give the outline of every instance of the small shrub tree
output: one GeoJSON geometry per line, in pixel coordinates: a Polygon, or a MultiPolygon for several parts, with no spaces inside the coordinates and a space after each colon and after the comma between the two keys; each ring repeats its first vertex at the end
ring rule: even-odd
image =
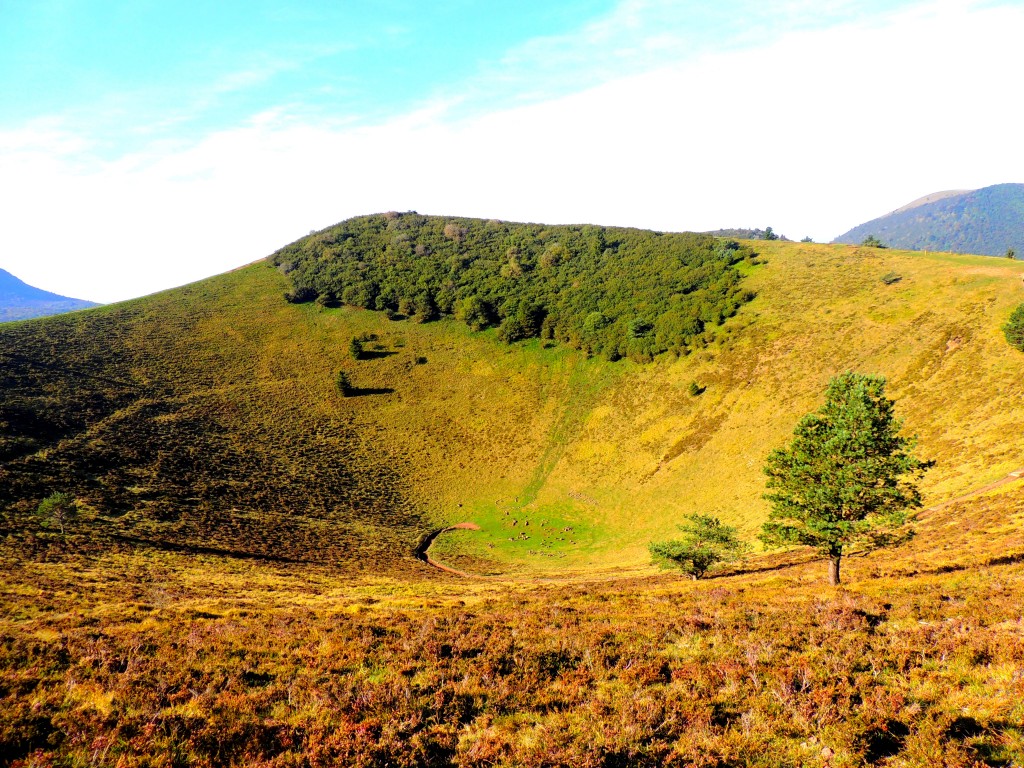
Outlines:
{"type": "Polygon", "coordinates": [[[649,550],[655,562],[666,568],[677,567],[697,581],[710,570],[721,564],[734,561],[740,557],[746,549],[746,544],[737,539],[735,528],[724,525],[715,517],[696,514],[688,516],[688,523],[677,527],[685,534],[682,539],[651,543],[649,550]]]}
{"type": "Polygon", "coordinates": [[[353,386],[350,378],[346,372],[343,370],[338,372],[336,379],[336,385],[339,392],[343,397],[347,397],[353,394],[355,388],[353,386]]]}
{"type": "Polygon", "coordinates": [[[829,381],[824,406],[800,419],[790,446],[770,452],[764,468],[770,492],[764,497],[773,505],[760,537],[767,546],[810,545],[829,558],[829,576],[832,586],[840,582],[840,557],[853,546],[869,549],[901,543],[910,534],[896,535],[907,520],[907,511],[921,506],[920,492],[913,480],[934,464],[913,456],[916,438],[898,435],[903,422],[894,417],[894,401],[884,396],[885,378],[848,372],[829,381]]]}
{"type": "Polygon", "coordinates": [[[1024,352],[1024,304],[1020,304],[1011,314],[1008,323],[1002,327],[1007,341],[1010,345],[1023,352],[1024,352]]]}
{"type": "Polygon", "coordinates": [[[352,359],[357,360],[361,360],[364,353],[364,345],[362,340],[357,337],[353,337],[350,342],[349,349],[352,359]]]}
{"type": "Polygon", "coordinates": [[[75,498],[71,494],[60,492],[55,492],[42,501],[37,508],[36,513],[46,525],[51,524],[57,525],[62,535],[65,533],[65,527],[73,522],[79,516],[75,498]]]}
{"type": "Polygon", "coordinates": [[[860,244],[865,247],[870,247],[884,249],[888,247],[871,233],[860,244]]]}

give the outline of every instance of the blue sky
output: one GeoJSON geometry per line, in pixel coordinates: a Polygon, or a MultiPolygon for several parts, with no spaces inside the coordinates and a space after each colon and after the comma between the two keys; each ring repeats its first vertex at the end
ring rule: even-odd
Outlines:
{"type": "Polygon", "coordinates": [[[769,225],[789,236],[824,240],[931,191],[1024,180],[1017,144],[1016,51],[1024,14],[1021,3],[930,0],[923,2],[695,2],[660,0],[287,2],[209,2],[0,0],[0,266],[47,290],[103,301],[116,300],[193,280],[260,258],[289,240],[352,215],[390,209],[553,222],[591,222],[672,230],[769,225]]]}
{"type": "Polygon", "coordinates": [[[157,139],[193,140],[211,129],[230,126],[266,109],[285,109],[295,118],[317,121],[381,120],[473,79],[526,39],[571,33],[583,19],[609,12],[612,2],[470,2],[463,0],[417,3],[382,0],[355,2],[179,2],[42,0],[2,3],[3,24],[0,28],[0,72],[4,73],[0,110],[6,124],[57,114],[102,143],[99,148],[108,157],[157,139]]]}

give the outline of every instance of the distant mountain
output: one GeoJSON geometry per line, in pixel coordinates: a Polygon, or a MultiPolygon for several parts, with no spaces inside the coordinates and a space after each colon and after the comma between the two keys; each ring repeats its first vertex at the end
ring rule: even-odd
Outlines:
{"type": "Polygon", "coordinates": [[[976,190],[954,190],[934,193],[921,198],[886,215],[855,227],[832,242],[859,244],[871,234],[890,248],[954,252],[1003,256],[1012,248],[1019,258],[1024,256],[1024,184],[1000,184],[976,190]]]}
{"type": "Polygon", "coordinates": [[[66,297],[28,285],[7,271],[0,269],[0,322],[32,318],[58,314],[80,309],[97,306],[95,302],[66,297]]]}

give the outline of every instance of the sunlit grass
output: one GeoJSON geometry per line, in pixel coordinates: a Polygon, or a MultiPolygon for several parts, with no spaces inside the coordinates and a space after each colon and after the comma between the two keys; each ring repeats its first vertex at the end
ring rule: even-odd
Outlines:
{"type": "Polygon", "coordinates": [[[920,515],[918,538],[903,549],[847,558],[844,589],[826,589],[824,567],[804,551],[758,554],[714,579],[696,583],[650,567],[646,546],[692,512],[717,515],[751,539],[766,516],[761,469],[766,453],[787,441],[799,416],[818,406],[827,378],[847,368],[884,375],[922,455],[938,462],[923,482],[927,506],[956,497],[1024,466],[1019,404],[1024,393],[1024,357],[1007,346],[998,327],[1022,298],[1023,264],[994,259],[764,241],[745,281],[759,296],[688,355],[643,365],[605,362],[537,341],[506,347],[455,322],[390,322],[379,313],[284,303],[285,278],[263,264],[163,294],[70,317],[6,327],[0,333],[5,424],[0,485],[0,764],[141,765],[708,765],[1007,765],[1023,762],[1024,640],[1024,481],[920,515]],[[54,489],[71,490],[82,502],[82,522],[65,537],[42,529],[30,513],[54,489]],[[423,533],[466,520],[482,528],[443,533],[430,554],[481,578],[460,579],[431,569],[411,554],[423,533]],[[371,359],[351,360],[347,343],[355,334],[371,334],[371,359]],[[333,385],[340,368],[367,394],[343,399],[333,385]]]}

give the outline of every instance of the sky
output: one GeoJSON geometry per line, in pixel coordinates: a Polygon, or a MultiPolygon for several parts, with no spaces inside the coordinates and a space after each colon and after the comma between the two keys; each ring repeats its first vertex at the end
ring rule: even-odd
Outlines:
{"type": "Polygon", "coordinates": [[[1024,2],[991,0],[717,0],[431,0],[238,1],[0,0],[0,266],[33,285],[79,298],[109,303],[179,285],[258,260],[293,240],[352,216],[390,210],[551,223],[592,223],[672,231],[769,226],[790,238],[823,241],[931,192],[1024,181],[1024,152],[1020,152],[1019,39],[1024,26],[1024,2]]]}

